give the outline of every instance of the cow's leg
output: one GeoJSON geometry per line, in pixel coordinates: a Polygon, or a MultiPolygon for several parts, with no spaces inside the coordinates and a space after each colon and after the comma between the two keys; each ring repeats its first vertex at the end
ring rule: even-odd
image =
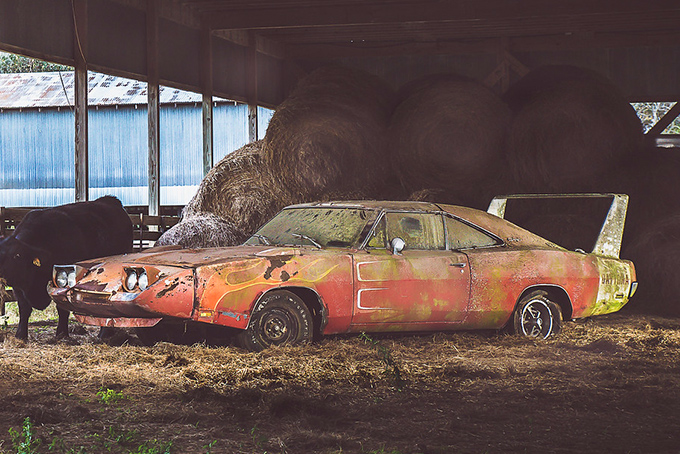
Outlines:
{"type": "Polygon", "coordinates": [[[58,324],[56,334],[57,339],[64,339],[69,337],[68,328],[68,321],[70,313],[69,311],[57,307],[58,315],[58,324]]]}
{"type": "Polygon", "coordinates": [[[28,325],[29,319],[33,309],[29,301],[27,300],[22,292],[15,289],[15,292],[17,300],[20,318],[18,328],[16,334],[16,338],[24,340],[27,340],[28,336],[28,325]]]}

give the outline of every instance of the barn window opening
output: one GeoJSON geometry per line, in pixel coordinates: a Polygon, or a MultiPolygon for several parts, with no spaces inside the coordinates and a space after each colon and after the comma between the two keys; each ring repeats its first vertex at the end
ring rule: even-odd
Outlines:
{"type": "Polygon", "coordinates": [[[651,131],[655,132],[655,139],[657,147],[670,148],[680,148],[680,116],[677,109],[674,109],[677,103],[668,101],[666,102],[639,102],[631,103],[641,121],[645,135],[651,131]],[[665,122],[672,120],[662,131],[653,131],[653,128],[662,120],[665,122]],[[675,118],[665,118],[668,114],[675,118]]]}

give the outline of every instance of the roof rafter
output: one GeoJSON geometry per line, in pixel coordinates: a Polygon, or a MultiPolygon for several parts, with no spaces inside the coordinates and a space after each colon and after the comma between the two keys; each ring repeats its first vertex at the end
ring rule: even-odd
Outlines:
{"type": "Polygon", "coordinates": [[[247,5],[237,2],[211,2],[212,6],[201,8],[202,2],[186,2],[187,6],[195,8],[203,17],[213,30],[236,29],[279,29],[305,27],[319,27],[453,21],[480,21],[496,19],[515,20],[525,18],[570,18],[577,22],[587,16],[601,16],[606,20],[614,14],[626,13],[680,12],[680,4],[675,0],[658,0],[654,2],[646,2],[638,0],[621,0],[616,3],[615,13],[607,3],[581,0],[570,0],[559,2],[546,2],[542,0],[518,0],[495,2],[492,9],[484,2],[476,0],[422,2],[393,0],[380,2],[368,2],[361,4],[342,2],[309,3],[303,7],[284,1],[274,6],[270,4],[261,5],[255,4],[247,5]]]}

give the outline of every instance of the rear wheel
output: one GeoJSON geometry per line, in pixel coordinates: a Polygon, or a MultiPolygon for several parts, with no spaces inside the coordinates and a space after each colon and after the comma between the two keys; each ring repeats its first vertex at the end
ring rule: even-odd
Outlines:
{"type": "Polygon", "coordinates": [[[519,334],[528,337],[541,339],[545,339],[560,332],[562,319],[560,307],[551,301],[544,292],[535,292],[523,298],[518,305],[514,315],[514,331],[519,334]]]}
{"type": "Polygon", "coordinates": [[[298,345],[310,342],[313,335],[313,325],[310,311],[301,299],[290,291],[280,290],[270,292],[258,301],[253,311],[248,327],[237,335],[237,341],[242,347],[252,351],[260,351],[272,345],[298,345]]]}

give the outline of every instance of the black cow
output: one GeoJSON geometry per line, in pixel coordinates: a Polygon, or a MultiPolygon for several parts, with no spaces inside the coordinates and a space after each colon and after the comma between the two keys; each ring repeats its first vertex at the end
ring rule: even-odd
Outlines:
{"type": "MultiPolygon", "coordinates": [[[[105,196],[94,201],[74,203],[51,208],[32,210],[26,215],[13,234],[0,242],[0,276],[12,286],[19,306],[20,323],[15,337],[26,340],[28,336],[28,320],[33,308],[43,310],[48,306],[51,300],[46,290],[47,283],[51,280],[53,264],[71,264],[82,260],[125,253],[132,250],[132,227],[130,219],[119,200],[112,196],[105,196]]],[[[59,320],[56,335],[60,337],[68,337],[68,311],[58,308],[59,320]]]]}

